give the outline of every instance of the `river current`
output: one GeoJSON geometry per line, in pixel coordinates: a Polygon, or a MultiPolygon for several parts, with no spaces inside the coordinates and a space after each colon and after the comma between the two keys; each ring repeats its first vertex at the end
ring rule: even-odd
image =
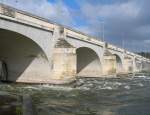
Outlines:
{"type": "Polygon", "coordinates": [[[150,115],[150,74],[142,74],[138,75],[134,76],[136,77],[130,76],[121,78],[101,79],[95,79],[97,78],[92,79],[88,78],[84,79],[78,79],[77,82],[71,85],[66,86],[50,85],[31,85],[9,84],[0,84],[0,91],[3,91],[11,93],[18,95],[24,95],[28,94],[31,95],[34,104],[37,110],[38,114],[39,115],[150,115]]]}

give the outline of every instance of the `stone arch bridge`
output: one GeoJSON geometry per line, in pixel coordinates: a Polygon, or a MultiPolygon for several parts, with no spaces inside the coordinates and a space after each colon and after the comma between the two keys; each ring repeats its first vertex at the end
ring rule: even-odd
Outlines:
{"type": "Polygon", "coordinates": [[[9,81],[29,83],[52,83],[57,84],[68,83],[76,79],[76,77],[107,77],[111,75],[121,74],[125,74],[137,72],[145,70],[149,67],[150,60],[121,48],[118,47],[105,42],[103,42],[85,34],[57,24],[49,22],[49,21],[40,17],[32,15],[26,12],[17,10],[8,6],[1,4],[0,7],[0,60],[4,60],[6,62],[8,70],[8,79],[9,81]]]}

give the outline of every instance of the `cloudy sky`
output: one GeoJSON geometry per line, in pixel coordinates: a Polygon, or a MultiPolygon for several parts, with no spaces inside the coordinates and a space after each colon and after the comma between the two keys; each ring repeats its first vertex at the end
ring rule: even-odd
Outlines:
{"type": "Polygon", "coordinates": [[[73,28],[94,36],[96,36],[102,39],[102,37],[104,32],[104,40],[111,43],[119,46],[120,47],[124,47],[129,50],[137,52],[138,51],[150,51],[150,0],[0,0],[2,3],[7,4],[22,10],[24,10],[43,17],[48,19],[51,21],[59,23],[73,28]],[[104,26],[104,30],[103,32],[103,28],[104,26]]]}

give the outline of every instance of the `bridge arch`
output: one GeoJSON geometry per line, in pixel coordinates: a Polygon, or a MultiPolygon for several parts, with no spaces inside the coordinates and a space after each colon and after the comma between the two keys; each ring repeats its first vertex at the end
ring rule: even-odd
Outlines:
{"type": "Polygon", "coordinates": [[[100,58],[98,54],[92,49],[87,47],[79,47],[79,49],[78,47],[76,51],[77,57],[77,75],[83,77],[97,77],[101,75],[102,73],[102,68],[100,58]]]}
{"type": "Polygon", "coordinates": [[[48,59],[46,54],[39,44],[33,40],[26,36],[11,30],[3,29],[0,28],[0,60],[2,60],[7,64],[8,72],[8,79],[9,81],[22,82],[33,82],[31,83],[37,82],[35,83],[41,82],[41,78],[48,77],[50,69],[48,62],[48,59]]]}
{"type": "Polygon", "coordinates": [[[134,65],[134,61],[133,57],[126,54],[125,53],[124,60],[124,71],[128,73],[132,73],[133,71],[134,65]]]}
{"type": "Polygon", "coordinates": [[[28,25],[13,21],[5,20],[1,20],[0,23],[0,29],[8,30],[14,32],[15,32],[22,35],[27,37],[27,38],[32,40],[40,46],[43,51],[44,51],[47,56],[49,60],[50,63],[51,58],[50,60],[52,53],[53,52],[49,52],[52,50],[53,46],[51,43],[53,43],[53,40],[51,39],[53,34],[52,33],[51,31],[41,30],[43,29],[38,28],[28,25]]]}

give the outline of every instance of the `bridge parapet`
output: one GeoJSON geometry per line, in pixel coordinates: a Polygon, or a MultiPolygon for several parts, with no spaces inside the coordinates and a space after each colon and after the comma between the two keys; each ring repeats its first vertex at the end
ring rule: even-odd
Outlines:
{"type": "Polygon", "coordinates": [[[12,9],[12,8],[1,5],[0,6],[0,13],[10,17],[13,17],[14,18],[16,14],[15,10],[12,9]]]}
{"type": "Polygon", "coordinates": [[[131,52],[127,51],[126,50],[127,55],[129,55],[133,57],[135,56],[135,54],[131,52]]]}
{"type": "Polygon", "coordinates": [[[108,47],[106,48],[110,49],[121,52],[124,52],[124,49],[123,49],[111,44],[108,44],[108,47]]]}
{"type": "MultiPolygon", "coordinates": [[[[0,12],[1,18],[7,16],[10,18],[14,18],[10,20],[12,20],[23,23],[33,26],[36,26],[43,29],[51,31],[54,31],[55,28],[57,28],[57,26],[62,26],[62,25],[50,22],[50,21],[44,18],[42,18],[26,12],[25,11],[21,11],[6,5],[2,4],[0,4],[0,12]]],[[[104,46],[104,42],[100,41],[93,37],[78,31],[74,30],[72,30],[72,29],[68,27],[64,27],[66,34],[67,35],[71,37],[75,37],[74,38],[82,40],[88,42],[93,43],[100,46],[104,46]]]]}
{"type": "Polygon", "coordinates": [[[42,18],[28,13],[23,11],[18,10],[16,9],[3,4],[0,4],[0,12],[1,16],[4,15],[2,16],[7,16],[11,18],[14,18],[14,20],[20,22],[31,25],[32,26],[36,26],[44,29],[47,30],[53,31],[54,29],[54,27],[55,25],[48,22],[48,20],[42,18]]]}
{"type": "Polygon", "coordinates": [[[65,28],[65,30],[66,36],[75,38],[76,39],[82,40],[88,42],[98,45],[104,47],[104,45],[105,43],[99,40],[97,40],[91,36],[84,34],[85,33],[75,31],[68,28],[65,28]]]}

